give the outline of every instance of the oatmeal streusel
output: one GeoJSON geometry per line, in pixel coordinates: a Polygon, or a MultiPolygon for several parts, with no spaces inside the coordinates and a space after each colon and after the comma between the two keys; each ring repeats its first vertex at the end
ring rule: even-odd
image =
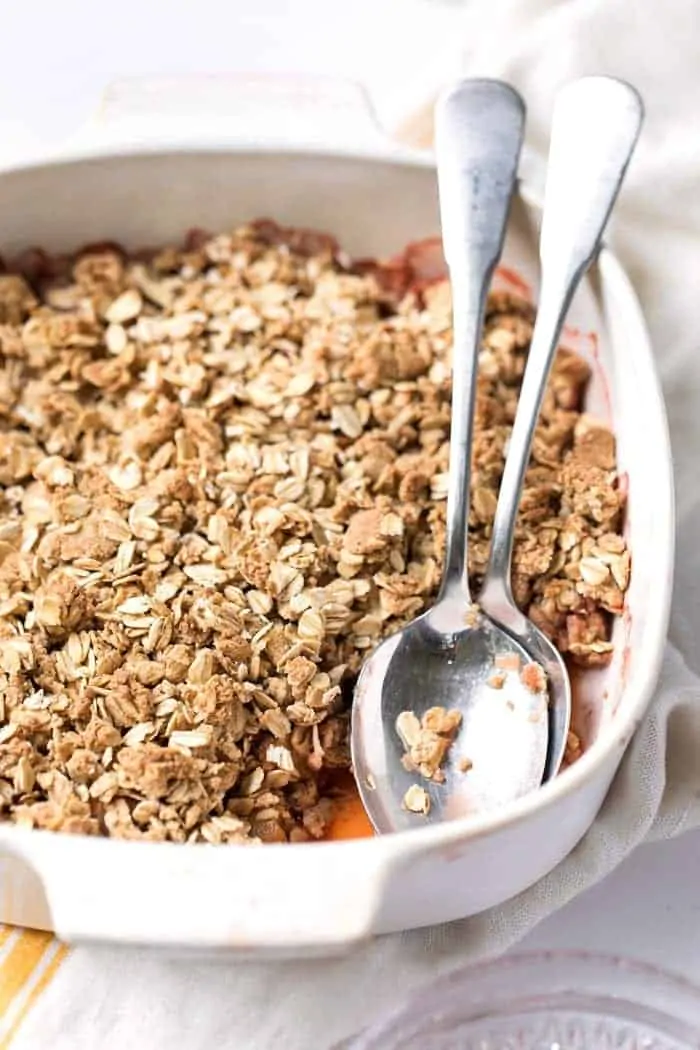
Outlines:
{"type": "Polygon", "coordinates": [[[444,783],[445,775],[442,768],[446,760],[451,746],[462,722],[462,714],[457,710],[438,706],[428,709],[420,719],[413,711],[407,710],[400,713],[396,720],[396,731],[401,740],[405,750],[401,763],[408,773],[419,773],[423,778],[439,783],[444,783]]]}
{"type": "Polygon", "coordinates": [[[414,784],[407,789],[402,800],[402,807],[409,812],[423,815],[427,815],[430,810],[431,804],[430,797],[424,788],[419,785],[414,784]]]}
{"type": "MultiPolygon", "coordinates": [[[[302,841],[325,836],[333,812],[334,771],[348,768],[348,708],[354,676],[373,645],[420,612],[435,596],[443,557],[450,407],[450,302],[445,281],[418,288],[411,255],[385,267],[348,264],[330,239],[257,223],[217,237],[193,236],[184,248],[126,257],[115,245],[94,246],[69,259],[30,253],[0,279],[0,809],[3,818],[39,828],[177,842],[302,841]]],[[[621,504],[612,434],[579,410],[589,368],[575,353],[559,351],[535,441],[517,530],[513,582],[517,600],[575,663],[593,667],[609,660],[610,615],[621,612],[630,559],[619,533],[621,504]]],[[[470,525],[472,574],[476,586],[483,571],[503,459],[532,328],[532,306],[501,291],[490,298],[480,362],[470,525]]]]}

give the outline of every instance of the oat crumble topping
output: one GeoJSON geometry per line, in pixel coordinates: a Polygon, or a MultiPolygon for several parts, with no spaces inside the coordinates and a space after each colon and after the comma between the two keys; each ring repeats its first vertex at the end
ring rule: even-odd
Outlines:
{"type": "Polygon", "coordinates": [[[427,710],[420,719],[413,711],[407,710],[400,713],[396,720],[396,729],[405,749],[405,753],[402,757],[402,764],[408,773],[417,773],[426,779],[439,783],[444,783],[445,776],[442,768],[446,760],[451,746],[462,722],[462,714],[457,710],[436,706],[427,710]]]}
{"type": "Polygon", "coordinates": [[[487,680],[487,684],[493,689],[502,689],[505,683],[506,679],[505,673],[501,671],[498,671],[491,674],[487,680]]]}
{"type": "Polygon", "coordinates": [[[423,815],[427,815],[430,810],[431,805],[431,801],[429,796],[425,789],[419,785],[413,784],[407,790],[402,801],[402,807],[409,812],[423,815]]]}
{"type": "MultiPolygon", "coordinates": [[[[428,283],[420,245],[386,266],[347,262],[331,239],[260,222],[215,237],[195,233],[184,246],[128,257],[117,245],[98,245],[58,259],[31,251],[0,277],[0,816],[25,825],[63,831],[182,842],[303,841],[325,836],[333,810],[334,775],[348,767],[348,709],[354,677],[371,647],[419,613],[436,595],[444,549],[450,407],[450,298],[445,280],[428,283]]],[[[608,429],[579,410],[589,368],[574,352],[559,351],[537,433],[516,536],[513,585],[519,603],[575,664],[597,666],[610,659],[610,616],[622,611],[630,558],[619,530],[623,499],[616,482],[614,440],[608,429]]],[[[532,327],[533,307],[515,296],[497,291],[490,298],[480,361],[470,524],[470,568],[476,588],[486,563],[492,515],[532,327]]],[[[580,740],[570,734],[569,759],[581,752],[580,740]]]]}
{"type": "Polygon", "coordinates": [[[528,662],[522,669],[519,676],[521,684],[529,691],[534,694],[545,693],[547,688],[547,680],[545,671],[540,664],[533,662],[528,662]]]}

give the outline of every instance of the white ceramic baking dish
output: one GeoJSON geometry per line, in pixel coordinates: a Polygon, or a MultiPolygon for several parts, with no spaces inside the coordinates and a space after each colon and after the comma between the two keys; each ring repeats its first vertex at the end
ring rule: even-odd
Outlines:
{"type": "MultiPolygon", "coordinates": [[[[609,669],[584,676],[581,695],[591,706],[590,747],[579,761],[546,787],[497,814],[373,839],[322,844],[218,847],[123,842],[67,836],[0,825],[0,920],[55,930],[64,940],[108,940],[180,949],[243,954],[302,954],[339,952],[373,935],[465,917],[510,898],[543,876],[568,854],[592,823],[652,694],[666,632],[673,553],[673,502],[670,452],[663,404],[644,321],[626,274],[610,250],[604,250],[572,309],[571,326],[598,339],[570,335],[595,368],[588,408],[611,418],[618,437],[619,464],[629,487],[628,531],[634,564],[626,614],[616,627],[616,655],[609,669]]],[[[194,224],[217,231],[257,215],[334,232],[352,254],[385,255],[438,230],[435,177],[430,156],[398,147],[378,131],[357,87],[332,82],[217,78],[191,82],[132,84],[111,95],[98,120],[49,156],[25,145],[0,161],[0,250],[9,254],[33,244],[56,250],[110,237],[132,247],[176,240],[194,224]]],[[[537,194],[526,178],[514,208],[504,261],[536,289],[537,194]]]]}

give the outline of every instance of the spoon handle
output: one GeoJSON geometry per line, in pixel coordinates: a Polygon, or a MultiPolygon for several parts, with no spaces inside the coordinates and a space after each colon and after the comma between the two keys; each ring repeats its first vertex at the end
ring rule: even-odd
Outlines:
{"type": "Polygon", "coordinates": [[[445,566],[440,597],[454,591],[469,599],[467,568],[467,531],[469,508],[470,457],[479,346],[488,288],[503,245],[506,224],[522,142],[525,112],[523,101],[513,89],[499,81],[476,79],[462,81],[443,94],[437,102],[435,136],[443,245],[452,285],[453,311],[453,391],[445,566]]]}
{"type": "Polygon", "coordinates": [[[511,565],[516,516],[536,425],[563,324],[576,288],[595,255],[622,182],[643,121],[643,106],[638,93],[628,85],[613,78],[595,76],[579,79],[562,90],[555,105],[545,191],[545,202],[540,240],[541,286],[538,311],[503,475],[493,527],[490,559],[481,596],[487,609],[490,600],[504,599],[512,606],[511,565]]]}

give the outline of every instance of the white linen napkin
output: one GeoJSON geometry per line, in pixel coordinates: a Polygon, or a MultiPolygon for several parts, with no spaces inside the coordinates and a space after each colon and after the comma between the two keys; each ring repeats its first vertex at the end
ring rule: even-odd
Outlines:
{"type": "MultiPolygon", "coordinates": [[[[143,951],[79,947],[57,962],[53,945],[43,954],[36,978],[53,965],[54,977],[13,1029],[12,1050],[147,1047],[151,1050],[229,1048],[252,1050],[325,1050],[383,1012],[400,996],[464,962],[505,950],[540,920],[610,872],[641,841],[673,836],[700,824],[700,481],[700,326],[696,321],[700,245],[700,39],[695,28],[697,5],[691,0],[638,0],[634,4],[611,0],[467,0],[458,15],[463,73],[502,76],[518,87],[528,102],[530,144],[544,153],[556,88],[579,74],[610,73],[627,79],[640,89],[647,105],[647,122],[617,213],[615,244],[633,276],[650,324],[666,394],[674,452],[678,500],[678,565],[669,644],[654,704],[628,752],[605,805],[586,838],[556,870],[517,899],[480,916],[442,928],[383,938],[340,960],[211,966],[167,961],[143,951]]],[[[427,110],[403,128],[405,133],[425,136],[427,110]]]]}

